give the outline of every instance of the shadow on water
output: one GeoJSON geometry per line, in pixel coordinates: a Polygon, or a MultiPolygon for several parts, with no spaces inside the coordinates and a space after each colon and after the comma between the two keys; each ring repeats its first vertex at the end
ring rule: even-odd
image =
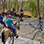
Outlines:
{"type": "Polygon", "coordinates": [[[40,32],[42,31],[37,31],[34,35],[32,39],[33,41],[35,39],[36,35],[40,32]]]}
{"type": "Polygon", "coordinates": [[[37,30],[39,28],[35,28],[32,32],[27,32],[29,33],[25,34],[25,36],[31,34],[37,30]]]}
{"type": "Polygon", "coordinates": [[[25,34],[25,36],[29,34],[31,34],[35,31],[37,31],[34,36],[32,39],[32,40],[36,37],[37,33],[42,32],[40,31],[44,31],[42,29],[43,23],[42,25],[43,21],[41,24],[41,21],[39,21],[39,25],[38,23],[39,27],[35,27],[33,24],[29,23],[30,26],[34,28],[36,28],[31,32],[27,32],[29,33],[25,34]],[[36,30],[38,29],[39,31],[36,30]]]}

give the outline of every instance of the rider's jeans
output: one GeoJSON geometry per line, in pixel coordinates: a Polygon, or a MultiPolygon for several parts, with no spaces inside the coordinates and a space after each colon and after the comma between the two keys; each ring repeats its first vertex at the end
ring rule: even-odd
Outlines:
{"type": "Polygon", "coordinates": [[[14,30],[14,34],[17,35],[16,28],[13,26],[9,26],[9,28],[14,30]]]}
{"type": "Polygon", "coordinates": [[[0,22],[4,24],[5,28],[6,26],[6,25],[4,21],[0,21],[0,22]]]}

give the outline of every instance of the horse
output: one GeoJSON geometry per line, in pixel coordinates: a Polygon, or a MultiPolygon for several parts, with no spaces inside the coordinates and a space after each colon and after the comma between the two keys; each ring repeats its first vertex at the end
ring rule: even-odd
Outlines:
{"type": "MultiPolygon", "coordinates": [[[[6,28],[4,28],[4,26],[1,22],[0,24],[0,33],[4,33],[2,32],[5,31],[4,34],[5,39],[4,40],[4,44],[5,44],[7,39],[8,39],[9,36],[10,38],[9,44],[11,40],[11,38],[13,38],[12,41],[13,41],[12,44],[14,43],[14,37],[18,38],[18,36],[14,36],[13,30],[12,32],[8,27],[6,28]]],[[[18,29],[18,27],[17,23],[13,25],[15,26],[14,27],[17,29],[18,29]]],[[[5,17],[4,20],[5,21],[6,21],[5,17]]]]}
{"type": "MultiPolygon", "coordinates": [[[[0,31],[1,29],[0,33],[4,33],[2,32],[5,31],[4,34],[4,43],[6,43],[6,41],[8,38],[9,37],[10,37],[10,41],[11,41],[11,38],[13,38],[12,42],[13,41],[12,43],[14,43],[14,37],[18,38],[19,37],[14,35],[14,31],[9,29],[8,27],[6,28],[4,28],[4,27],[1,23],[0,27],[1,25],[0,31]]],[[[10,42],[9,42],[9,43],[10,43],[10,42]]]]}

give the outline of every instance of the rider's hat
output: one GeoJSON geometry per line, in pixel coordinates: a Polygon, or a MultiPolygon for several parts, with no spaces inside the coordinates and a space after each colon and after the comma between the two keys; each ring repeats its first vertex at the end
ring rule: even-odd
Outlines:
{"type": "Polygon", "coordinates": [[[13,16],[9,15],[8,14],[8,18],[11,18],[13,16]]]}
{"type": "Polygon", "coordinates": [[[2,14],[0,11],[0,16],[2,14]]]}

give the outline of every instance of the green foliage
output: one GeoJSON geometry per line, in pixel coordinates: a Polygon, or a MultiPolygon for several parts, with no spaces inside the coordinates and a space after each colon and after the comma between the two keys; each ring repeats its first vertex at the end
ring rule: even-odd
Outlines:
{"type": "Polygon", "coordinates": [[[33,1],[35,0],[30,0],[29,3],[30,8],[32,8],[32,10],[36,10],[37,6],[36,2],[33,1]]]}
{"type": "Polygon", "coordinates": [[[29,3],[28,4],[32,13],[33,16],[37,15],[36,14],[36,12],[35,12],[37,9],[37,2],[34,0],[29,0],[29,3]]]}
{"type": "Polygon", "coordinates": [[[13,3],[13,7],[17,8],[16,7],[16,6],[18,3],[18,1],[17,0],[13,0],[12,3],[13,3]]]}
{"type": "Polygon", "coordinates": [[[28,4],[25,2],[23,5],[23,7],[25,11],[29,11],[30,10],[28,4]]]}

